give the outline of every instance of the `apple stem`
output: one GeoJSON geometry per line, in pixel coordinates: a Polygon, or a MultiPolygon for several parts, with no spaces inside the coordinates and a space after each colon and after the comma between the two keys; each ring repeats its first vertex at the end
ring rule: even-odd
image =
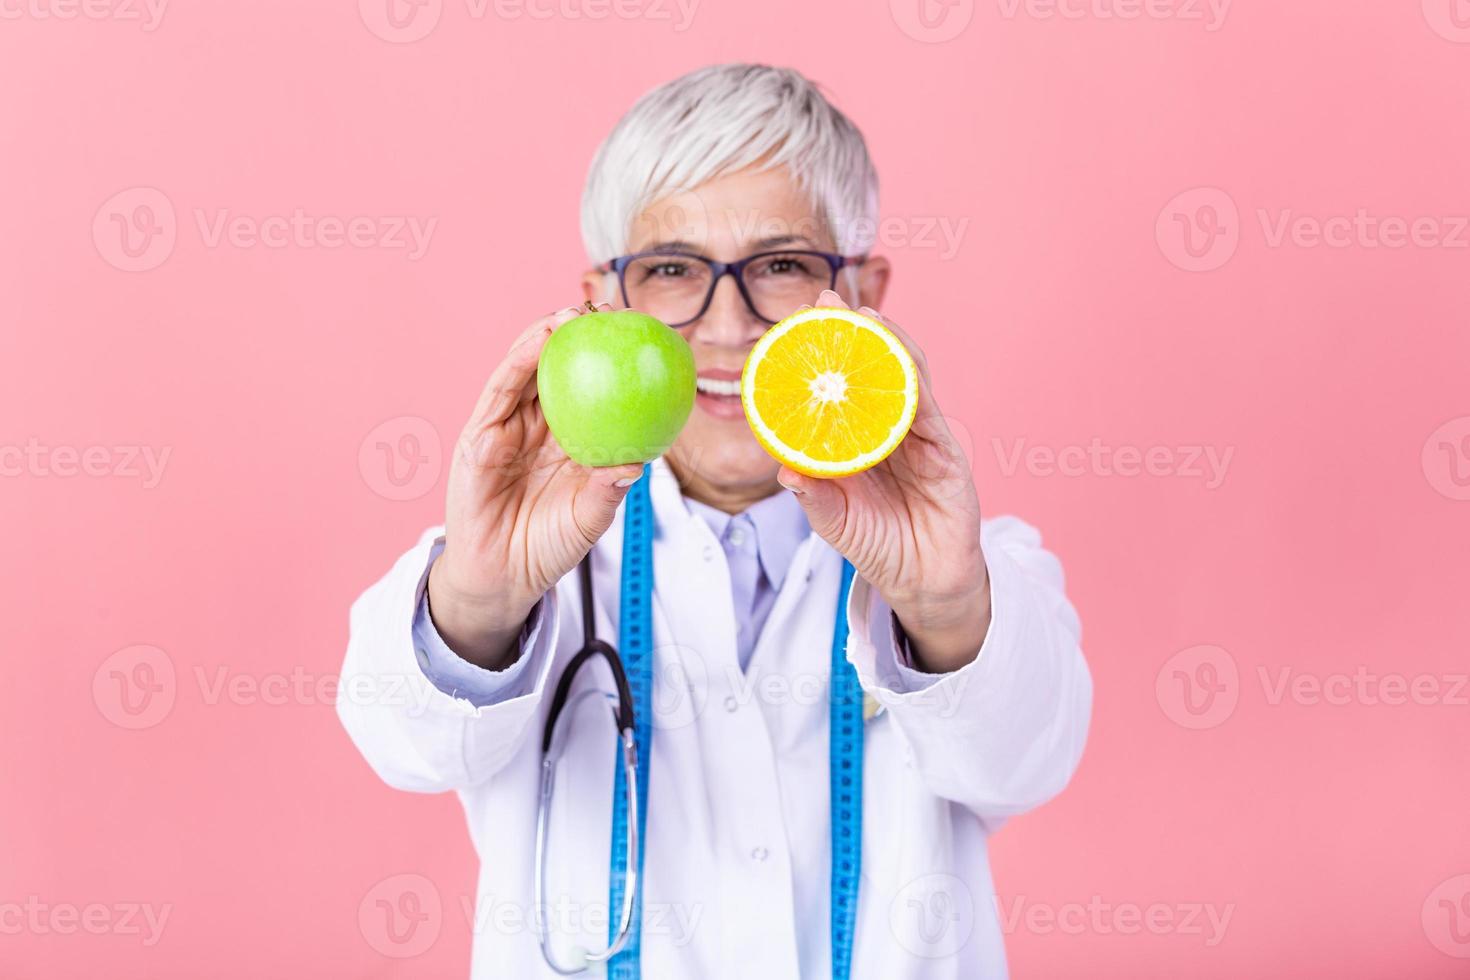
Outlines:
{"type": "Polygon", "coordinates": [[[586,306],[588,313],[597,312],[597,307],[591,300],[586,300],[586,306]]]}

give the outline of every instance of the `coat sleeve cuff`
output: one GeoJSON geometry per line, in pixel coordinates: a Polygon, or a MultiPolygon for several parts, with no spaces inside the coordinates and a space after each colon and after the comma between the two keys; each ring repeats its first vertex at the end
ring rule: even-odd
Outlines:
{"type": "Polygon", "coordinates": [[[883,707],[920,708],[926,705],[939,709],[947,716],[955,712],[969,683],[982,672],[981,663],[1011,642],[1010,619],[1003,608],[1003,597],[1010,596],[1009,569],[1003,562],[986,561],[991,595],[991,619],[985,638],[972,661],[951,672],[929,673],[916,668],[909,642],[894,611],[869,583],[855,578],[848,602],[849,639],[848,658],[858,672],[863,688],[883,707]]]}
{"type": "Polygon", "coordinates": [[[441,692],[479,708],[499,704],[528,693],[539,672],[528,666],[530,662],[546,656],[544,639],[550,632],[548,625],[548,606],[554,605],[554,590],[535,604],[519,637],[519,653],[514,662],[499,670],[490,670],[466,661],[451,649],[438,633],[429,610],[427,592],[429,569],[443,549],[445,540],[441,537],[434,544],[418,584],[413,630],[414,649],[417,661],[425,677],[441,692]]]}

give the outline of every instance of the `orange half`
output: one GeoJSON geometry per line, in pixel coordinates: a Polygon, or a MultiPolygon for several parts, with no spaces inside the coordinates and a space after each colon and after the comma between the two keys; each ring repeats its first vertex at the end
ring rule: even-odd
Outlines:
{"type": "Polygon", "coordinates": [[[840,477],[860,472],[881,462],[899,445],[913,423],[918,403],[918,373],[913,360],[897,336],[871,317],[842,308],[817,308],[800,311],[775,325],[758,341],[748,357],[742,373],[741,392],[746,418],[760,444],[776,459],[796,471],[815,477],[840,477]]]}

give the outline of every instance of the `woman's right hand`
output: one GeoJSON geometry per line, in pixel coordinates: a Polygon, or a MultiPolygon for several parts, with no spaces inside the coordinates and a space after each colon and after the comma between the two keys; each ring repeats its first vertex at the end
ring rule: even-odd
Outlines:
{"type": "Polygon", "coordinates": [[[542,348],[553,330],[586,311],[572,307],[542,318],[523,333],[491,376],[456,446],[448,477],[445,547],[431,568],[428,585],[430,611],[437,632],[464,659],[490,669],[501,669],[514,659],[519,631],[536,602],[579,563],[611,524],[618,506],[643,469],[640,463],[591,469],[571,461],[550,434],[537,398],[536,372],[542,348]]]}

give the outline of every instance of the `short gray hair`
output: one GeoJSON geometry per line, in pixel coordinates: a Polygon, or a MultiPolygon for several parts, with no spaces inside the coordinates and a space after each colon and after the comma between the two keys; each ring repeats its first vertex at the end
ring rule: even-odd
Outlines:
{"type": "Polygon", "coordinates": [[[795,70],[750,64],[730,64],[701,68],[647,92],[616,125],[593,158],[582,199],[581,222],[584,246],[594,266],[625,253],[633,220],[649,206],[668,196],[759,163],[763,169],[786,166],[833,233],[838,250],[850,255],[870,245],[878,208],[878,179],[860,130],[826,99],[817,86],[795,70]]]}

